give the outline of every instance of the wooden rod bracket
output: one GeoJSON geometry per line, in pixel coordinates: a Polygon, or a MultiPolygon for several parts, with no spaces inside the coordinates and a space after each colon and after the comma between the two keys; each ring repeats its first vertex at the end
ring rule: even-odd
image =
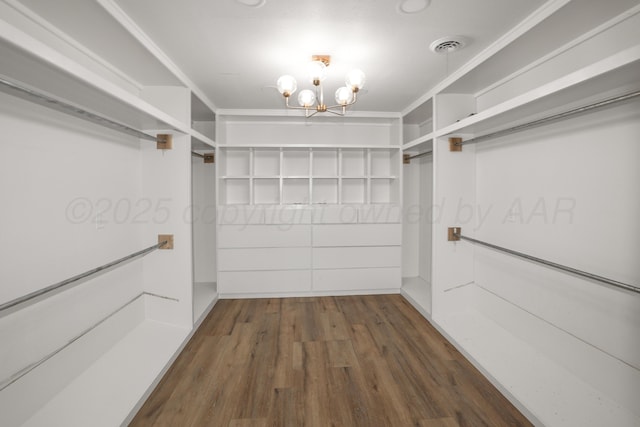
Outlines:
{"type": "Polygon", "coordinates": [[[213,153],[206,153],[202,156],[204,156],[204,163],[215,163],[215,154],[213,153]]]}
{"type": "Polygon", "coordinates": [[[411,156],[410,154],[403,154],[403,164],[410,164],[411,156]]]}
{"type": "Polygon", "coordinates": [[[165,150],[172,149],[172,135],[170,134],[159,134],[156,136],[157,148],[158,149],[165,150]]]}
{"type": "Polygon", "coordinates": [[[452,152],[458,152],[462,151],[462,138],[456,137],[452,138],[449,138],[449,151],[452,152]]]}
{"type": "Polygon", "coordinates": [[[461,227],[449,227],[448,230],[448,241],[460,241],[461,229],[461,227]]]}
{"type": "Polygon", "coordinates": [[[162,235],[158,235],[158,242],[159,244],[166,241],[166,244],[163,245],[158,248],[161,250],[170,250],[174,249],[174,236],[171,234],[160,234],[162,235]]]}

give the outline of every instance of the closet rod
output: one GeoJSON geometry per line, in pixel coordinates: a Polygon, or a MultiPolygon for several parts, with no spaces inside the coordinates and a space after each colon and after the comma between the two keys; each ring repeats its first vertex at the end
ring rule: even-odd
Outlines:
{"type": "Polygon", "coordinates": [[[454,233],[454,237],[464,240],[506,253],[557,269],[595,281],[604,283],[608,285],[637,293],[640,293],[640,288],[634,285],[628,284],[600,276],[580,270],[559,264],[516,251],[492,244],[471,238],[458,233],[454,233]]]}
{"type": "Polygon", "coordinates": [[[434,152],[432,151],[428,151],[426,152],[425,152],[410,156],[406,159],[410,160],[415,158],[419,158],[425,156],[430,155],[434,152]]]}
{"type": "Polygon", "coordinates": [[[5,92],[70,115],[128,134],[146,140],[157,141],[156,136],[149,135],[138,130],[109,119],[54,98],[43,94],[0,77],[0,84],[3,88],[5,92]]]}
{"type": "Polygon", "coordinates": [[[195,157],[205,158],[205,155],[192,151],[191,150],[191,155],[195,157]]]}
{"type": "Polygon", "coordinates": [[[603,107],[613,104],[631,99],[640,96],[640,91],[634,92],[600,101],[589,105],[577,108],[557,114],[509,128],[473,138],[461,142],[457,142],[453,145],[462,146],[469,144],[478,142],[485,139],[489,139],[523,130],[549,122],[565,118],[603,107]]]}
{"type": "Polygon", "coordinates": [[[168,239],[157,244],[131,254],[114,261],[59,282],[44,288],[15,299],[0,305],[0,313],[11,308],[22,304],[34,299],[62,288],[80,280],[86,278],[104,270],[109,269],[134,258],[145,255],[169,243],[168,239]]]}

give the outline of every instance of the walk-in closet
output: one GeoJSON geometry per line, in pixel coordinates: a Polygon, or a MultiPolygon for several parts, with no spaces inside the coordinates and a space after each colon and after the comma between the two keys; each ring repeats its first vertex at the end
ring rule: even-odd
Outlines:
{"type": "Polygon", "coordinates": [[[640,191],[640,2],[636,0],[399,0],[379,2],[273,0],[175,1],[165,0],[0,0],[0,237],[0,426],[231,425],[426,425],[528,425],[558,427],[640,426],[640,191]]]}

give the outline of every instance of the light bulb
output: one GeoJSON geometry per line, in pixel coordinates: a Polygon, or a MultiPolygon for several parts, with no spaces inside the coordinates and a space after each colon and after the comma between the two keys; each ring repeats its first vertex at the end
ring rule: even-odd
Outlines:
{"type": "Polygon", "coordinates": [[[294,77],[290,75],[282,75],[277,81],[277,88],[280,93],[286,97],[290,96],[296,91],[297,87],[297,83],[294,77]]]}
{"type": "Polygon", "coordinates": [[[314,103],[316,98],[314,93],[312,90],[306,89],[300,92],[298,96],[298,101],[299,105],[306,108],[312,106],[314,103]]]}
{"type": "Polygon", "coordinates": [[[352,89],[355,93],[356,92],[361,89],[364,85],[366,77],[362,71],[358,69],[353,69],[355,70],[350,71],[347,76],[345,81],[347,87],[352,89]]]}
{"type": "Polygon", "coordinates": [[[317,85],[316,82],[322,82],[326,77],[326,66],[323,62],[319,61],[312,61],[309,65],[309,74],[311,81],[315,85],[317,85]]]}
{"type": "Polygon", "coordinates": [[[341,87],[336,90],[335,94],[335,98],[336,102],[340,105],[347,105],[353,101],[353,94],[352,90],[348,87],[344,86],[346,87],[341,87]]]}

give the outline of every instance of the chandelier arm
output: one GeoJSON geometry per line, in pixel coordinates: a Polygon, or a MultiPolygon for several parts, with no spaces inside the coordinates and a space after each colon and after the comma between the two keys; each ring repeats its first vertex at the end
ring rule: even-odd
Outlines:
{"type": "Polygon", "coordinates": [[[308,107],[296,106],[291,106],[288,101],[289,99],[289,97],[285,97],[285,107],[289,109],[306,110],[308,110],[308,107]]]}
{"type": "Polygon", "coordinates": [[[346,112],[344,111],[336,111],[329,109],[331,107],[328,107],[326,111],[327,112],[331,113],[335,115],[342,116],[344,116],[346,112]]]}
{"type": "Polygon", "coordinates": [[[343,109],[343,110],[357,102],[357,92],[353,92],[353,98],[351,102],[344,104],[334,104],[336,105],[327,106],[327,109],[334,109],[338,108],[343,109]]]}

